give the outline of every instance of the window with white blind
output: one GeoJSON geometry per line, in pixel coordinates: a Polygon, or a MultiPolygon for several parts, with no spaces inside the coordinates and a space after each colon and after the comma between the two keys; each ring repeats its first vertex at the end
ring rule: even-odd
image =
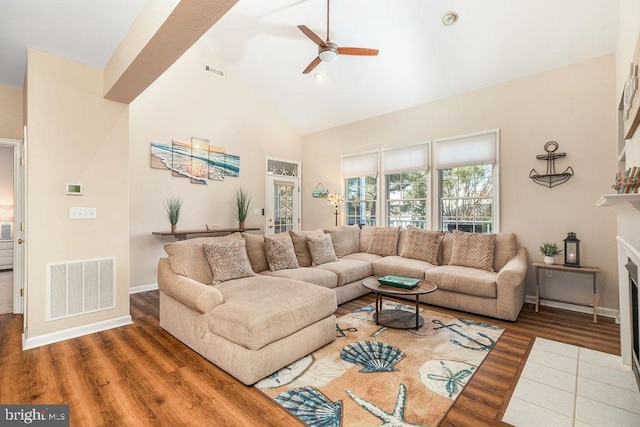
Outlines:
{"type": "Polygon", "coordinates": [[[405,228],[410,225],[421,228],[429,228],[429,154],[429,144],[424,143],[411,146],[386,149],[382,151],[383,163],[383,174],[385,178],[385,216],[387,226],[400,227],[405,228]]]}
{"type": "Polygon", "coordinates": [[[375,226],[377,221],[377,208],[378,178],[379,164],[378,151],[354,155],[342,156],[342,177],[344,181],[345,189],[345,201],[344,205],[345,213],[345,222],[347,225],[358,224],[375,226]]]}
{"type": "Polygon", "coordinates": [[[439,228],[448,231],[456,230],[471,232],[498,232],[498,164],[499,142],[497,130],[477,134],[435,141],[435,167],[437,171],[438,189],[438,214],[439,228]]]}

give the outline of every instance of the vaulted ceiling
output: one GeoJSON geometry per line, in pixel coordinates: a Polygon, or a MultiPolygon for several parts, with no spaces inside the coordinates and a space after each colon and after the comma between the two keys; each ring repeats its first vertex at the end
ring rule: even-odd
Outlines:
{"type": "MultiPolygon", "coordinates": [[[[401,109],[615,52],[618,16],[618,0],[437,0],[333,0],[331,4],[330,39],[339,45],[380,49],[376,57],[340,56],[333,62],[320,64],[308,75],[301,72],[318,55],[317,46],[298,29],[296,25],[305,25],[322,38],[326,38],[326,0],[241,0],[200,40],[212,50],[211,66],[239,76],[261,93],[302,135],[401,109]],[[454,10],[459,16],[458,22],[448,28],[442,24],[443,14],[454,10]],[[321,83],[315,79],[318,72],[325,78],[321,83]]],[[[93,66],[104,67],[147,0],[3,0],[0,4],[0,84],[22,86],[27,46],[42,50],[93,66]]]]}

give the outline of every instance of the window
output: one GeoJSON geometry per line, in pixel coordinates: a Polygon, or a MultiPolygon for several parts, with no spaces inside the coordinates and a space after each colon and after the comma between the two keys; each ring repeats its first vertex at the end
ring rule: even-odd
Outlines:
{"type": "Polygon", "coordinates": [[[428,165],[429,159],[429,144],[421,144],[413,146],[383,150],[383,172],[385,176],[385,212],[387,226],[400,227],[405,228],[410,225],[421,228],[429,228],[428,191],[429,185],[428,165]]]}
{"type": "Polygon", "coordinates": [[[497,186],[497,168],[498,136],[496,131],[486,133],[446,140],[436,141],[436,163],[438,182],[439,210],[439,225],[442,230],[456,230],[471,232],[497,232],[497,215],[498,209],[497,186]]]}
{"type": "Polygon", "coordinates": [[[342,175],[344,182],[346,195],[344,207],[345,211],[345,223],[348,225],[358,224],[375,226],[377,222],[378,166],[378,151],[375,152],[343,157],[342,162],[342,175]]]}

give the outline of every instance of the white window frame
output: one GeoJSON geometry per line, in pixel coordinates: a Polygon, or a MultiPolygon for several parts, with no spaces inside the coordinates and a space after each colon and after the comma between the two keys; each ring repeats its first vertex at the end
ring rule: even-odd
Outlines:
{"type": "Polygon", "coordinates": [[[390,147],[382,149],[380,174],[382,183],[379,182],[381,190],[381,195],[380,199],[382,203],[380,219],[379,223],[388,226],[389,217],[388,210],[388,204],[389,200],[387,199],[388,187],[387,176],[391,174],[411,172],[422,170],[425,172],[427,181],[426,180],[427,195],[426,202],[425,229],[431,229],[432,225],[433,210],[432,203],[432,198],[433,190],[431,185],[432,179],[431,175],[432,165],[431,141],[423,141],[418,143],[394,147],[390,147]],[[385,161],[390,152],[392,151],[422,147],[423,145],[425,148],[426,159],[424,163],[426,167],[424,169],[416,165],[405,168],[395,169],[389,171],[385,161]]]}
{"type": "Polygon", "coordinates": [[[362,152],[346,154],[341,156],[341,185],[342,193],[345,199],[345,201],[341,209],[341,217],[340,224],[347,224],[347,206],[349,202],[348,199],[346,181],[349,178],[355,178],[361,176],[375,176],[376,180],[376,200],[375,219],[376,225],[380,225],[380,216],[381,212],[380,203],[381,203],[380,192],[381,185],[380,183],[381,157],[380,150],[371,150],[362,152]],[[375,168],[375,175],[353,175],[353,173],[346,173],[344,165],[345,159],[359,157],[369,156],[370,155],[376,155],[375,168]]]}
{"type": "MultiPolygon", "coordinates": [[[[494,129],[463,135],[434,140],[432,146],[433,153],[432,160],[433,167],[432,172],[434,185],[433,189],[434,193],[432,207],[434,214],[434,223],[439,230],[441,227],[441,208],[440,177],[437,154],[437,144],[490,134],[495,134],[495,160],[493,164],[493,228],[492,233],[496,233],[500,232],[500,150],[500,129],[494,129]]],[[[470,166],[462,163],[456,166],[448,166],[451,167],[470,166]]]]}

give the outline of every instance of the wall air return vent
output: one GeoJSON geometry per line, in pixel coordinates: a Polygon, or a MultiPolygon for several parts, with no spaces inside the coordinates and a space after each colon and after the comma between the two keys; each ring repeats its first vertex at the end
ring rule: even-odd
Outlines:
{"type": "Polygon", "coordinates": [[[47,270],[48,320],[54,320],[93,312],[108,309],[115,307],[115,257],[99,259],[83,260],[61,263],[48,263],[47,270]]]}

